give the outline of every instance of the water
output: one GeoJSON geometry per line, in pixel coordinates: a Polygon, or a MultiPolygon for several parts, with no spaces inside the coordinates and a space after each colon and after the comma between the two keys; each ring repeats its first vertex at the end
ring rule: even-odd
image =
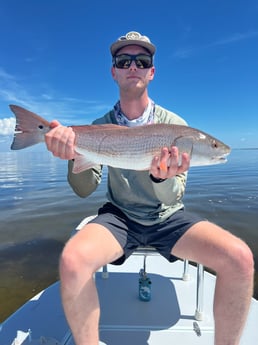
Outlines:
{"type": "MultiPolygon", "coordinates": [[[[98,208],[105,200],[106,173],[104,174],[102,183],[93,195],[85,199],[81,199],[74,194],[66,182],[67,163],[51,156],[48,152],[41,153],[21,151],[0,153],[0,252],[0,323],[27,300],[47,286],[58,279],[58,258],[65,242],[69,237],[72,229],[86,216],[96,213],[98,208]]],[[[233,150],[228,163],[210,167],[195,167],[190,170],[186,194],[184,200],[186,206],[189,211],[196,212],[229,230],[246,241],[253,251],[256,264],[256,285],[254,296],[258,299],[258,237],[257,222],[258,200],[258,150],[233,150]]]]}

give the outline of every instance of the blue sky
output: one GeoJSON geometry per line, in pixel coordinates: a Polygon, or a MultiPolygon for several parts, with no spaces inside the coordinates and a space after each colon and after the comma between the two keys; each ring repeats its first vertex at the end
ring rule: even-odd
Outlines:
{"type": "Polygon", "coordinates": [[[227,143],[232,147],[258,147],[258,2],[254,0],[165,0],[153,1],[77,0],[1,0],[0,5],[0,31],[1,35],[0,72],[0,151],[9,150],[14,126],[14,118],[8,107],[9,104],[18,104],[50,120],[57,119],[65,125],[87,124],[110,109],[118,99],[118,91],[110,73],[111,59],[109,51],[110,44],[120,36],[132,30],[140,32],[150,37],[157,47],[155,59],[156,75],[149,88],[149,95],[157,103],[177,113],[186,119],[190,126],[202,129],[227,143]]]}

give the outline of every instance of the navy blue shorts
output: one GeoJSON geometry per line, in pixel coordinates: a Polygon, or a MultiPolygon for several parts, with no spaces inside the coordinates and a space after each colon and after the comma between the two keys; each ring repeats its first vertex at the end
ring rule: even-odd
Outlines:
{"type": "Polygon", "coordinates": [[[114,236],[124,250],[124,255],[112,263],[113,264],[121,265],[134,251],[138,246],[152,246],[163,256],[170,262],[176,261],[178,258],[172,255],[171,254],[171,250],[178,240],[183,236],[185,232],[195,224],[205,219],[192,214],[188,213],[183,209],[180,209],[164,221],[160,223],[149,226],[140,224],[131,220],[119,209],[111,203],[109,202],[99,209],[98,216],[88,223],[97,223],[107,228],[114,236]]]}

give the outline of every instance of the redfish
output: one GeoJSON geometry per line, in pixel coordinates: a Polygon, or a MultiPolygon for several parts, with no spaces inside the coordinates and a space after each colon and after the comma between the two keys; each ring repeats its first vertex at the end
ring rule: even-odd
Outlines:
{"type": "MultiPolygon", "coordinates": [[[[98,165],[105,165],[117,168],[136,170],[149,170],[153,157],[159,155],[162,148],[165,147],[177,146],[180,155],[185,152],[191,156],[190,166],[199,166],[223,163],[227,161],[226,157],[230,152],[230,147],[208,134],[200,130],[190,127],[182,125],[166,124],[161,124],[152,124],[135,127],[128,127],[111,124],[71,126],[75,134],[75,150],[77,154],[74,161],[73,173],[78,173],[98,165]]],[[[51,130],[49,122],[37,115],[17,105],[9,105],[16,117],[16,125],[14,137],[11,149],[16,150],[22,149],[40,142],[44,142],[46,133],[51,130]]]]}

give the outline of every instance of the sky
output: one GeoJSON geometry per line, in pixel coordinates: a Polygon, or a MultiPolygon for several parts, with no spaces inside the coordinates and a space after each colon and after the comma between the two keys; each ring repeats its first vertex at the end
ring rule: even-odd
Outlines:
{"type": "Polygon", "coordinates": [[[77,0],[0,0],[0,151],[8,151],[13,137],[15,119],[8,105],[15,104],[26,108],[49,120],[57,119],[64,125],[90,124],[94,119],[103,115],[113,107],[119,96],[117,86],[110,75],[111,59],[109,47],[116,39],[130,31],[136,31],[148,36],[157,48],[155,59],[156,76],[149,86],[149,96],[158,104],[182,116],[190,126],[200,129],[218,138],[233,148],[258,148],[258,0],[165,0],[153,1],[77,0]]]}

